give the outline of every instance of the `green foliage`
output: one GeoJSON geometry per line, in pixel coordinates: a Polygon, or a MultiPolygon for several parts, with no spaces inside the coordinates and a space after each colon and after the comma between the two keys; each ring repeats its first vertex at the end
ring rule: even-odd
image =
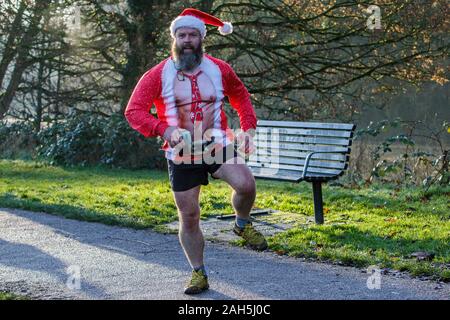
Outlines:
{"type": "Polygon", "coordinates": [[[37,159],[60,165],[103,165],[114,167],[135,169],[140,168],[164,168],[166,164],[163,156],[163,152],[159,150],[163,140],[153,138],[147,139],[131,128],[124,117],[118,114],[107,117],[78,113],[71,113],[65,121],[52,123],[36,134],[31,122],[0,122],[0,157],[7,159],[37,159]]]}
{"type": "Polygon", "coordinates": [[[156,139],[146,139],[138,133],[130,128],[124,117],[119,115],[114,115],[108,118],[100,116],[81,114],[73,114],[65,122],[53,124],[42,130],[38,135],[37,153],[39,157],[50,160],[53,164],[66,165],[94,165],[101,164],[113,167],[140,168],[164,168],[164,158],[159,149],[161,141],[156,139]]]}
{"type": "Polygon", "coordinates": [[[1,292],[0,290],[0,301],[3,300],[27,300],[27,298],[23,296],[20,296],[13,294],[5,292],[1,292]]]}
{"type": "Polygon", "coordinates": [[[36,136],[33,130],[32,123],[28,122],[16,122],[10,123],[4,122],[0,122],[0,157],[10,159],[18,158],[25,159],[31,159],[33,155],[34,149],[36,142],[36,136]]]}

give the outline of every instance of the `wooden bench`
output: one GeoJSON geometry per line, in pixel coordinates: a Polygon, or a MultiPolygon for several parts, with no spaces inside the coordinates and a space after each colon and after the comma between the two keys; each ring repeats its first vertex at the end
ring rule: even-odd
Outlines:
{"type": "Polygon", "coordinates": [[[256,179],[257,178],[296,182],[306,181],[312,183],[313,189],[315,220],[318,225],[324,223],[323,212],[322,184],[343,175],[348,165],[353,135],[356,125],[352,124],[280,121],[258,120],[255,138],[256,150],[248,159],[247,163],[256,179]]]}

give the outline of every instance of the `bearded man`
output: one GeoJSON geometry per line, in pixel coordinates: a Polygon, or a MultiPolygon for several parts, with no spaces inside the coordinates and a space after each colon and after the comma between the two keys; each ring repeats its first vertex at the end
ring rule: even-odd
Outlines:
{"type": "Polygon", "coordinates": [[[173,41],[171,56],[149,70],[141,77],[132,94],[125,111],[125,115],[131,127],[147,137],[161,136],[165,141],[162,147],[168,164],[169,178],[179,217],[179,240],[187,259],[193,270],[191,279],[184,291],[187,294],[197,294],[209,288],[207,273],[204,264],[204,238],[199,224],[200,218],[199,196],[201,185],[208,185],[208,173],[214,179],[221,179],[228,183],[233,190],[231,201],[236,214],[236,218],[233,230],[236,234],[244,238],[249,246],[256,250],[264,250],[268,247],[264,236],[252,226],[250,214],[256,195],[256,187],[253,175],[241,157],[252,153],[254,149],[252,140],[256,127],[257,119],[247,90],[230,65],[203,52],[202,43],[206,33],[205,23],[219,27],[219,32],[224,35],[232,32],[231,24],[195,9],[189,8],[171,22],[170,31],[173,41]],[[225,96],[229,98],[230,105],[237,111],[240,120],[241,132],[235,136],[228,127],[226,115],[223,108],[225,96]],[[213,145],[206,155],[202,147],[200,154],[192,150],[191,145],[213,145]],[[153,117],[149,111],[154,103],[158,118],[153,117]],[[239,149],[235,150],[235,141],[238,141],[239,149]]]}

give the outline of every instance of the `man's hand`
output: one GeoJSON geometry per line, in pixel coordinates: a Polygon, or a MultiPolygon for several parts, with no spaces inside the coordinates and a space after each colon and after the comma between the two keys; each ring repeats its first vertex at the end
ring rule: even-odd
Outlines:
{"type": "Polygon", "coordinates": [[[179,128],[175,126],[169,126],[165,131],[163,137],[169,144],[171,148],[173,148],[180,143],[182,143],[181,147],[185,145],[186,143],[183,138],[182,129],[179,128]]]}
{"type": "Polygon", "coordinates": [[[255,130],[254,129],[250,129],[245,132],[242,131],[237,134],[236,138],[238,147],[238,151],[242,154],[249,155],[253,153],[256,149],[256,147],[253,141],[253,138],[255,134],[255,130]]]}

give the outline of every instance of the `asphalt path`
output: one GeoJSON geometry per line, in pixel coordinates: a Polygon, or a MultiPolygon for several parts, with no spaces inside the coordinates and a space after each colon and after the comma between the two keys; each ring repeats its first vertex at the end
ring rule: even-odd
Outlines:
{"type": "Polygon", "coordinates": [[[150,230],[139,230],[73,220],[53,215],[12,209],[0,209],[0,290],[28,296],[34,299],[218,299],[285,299],[289,300],[336,299],[450,299],[450,283],[440,284],[433,281],[425,281],[410,277],[379,274],[373,274],[361,269],[308,261],[279,255],[269,251],[255,252],[248,249],[207,241],[205,251],[205,260],[209,276],[210,290],[199,295],[189,296],[183,294],[183,288],[190,275],[190,269],[176,235],[156,233],[150,230]]]}

